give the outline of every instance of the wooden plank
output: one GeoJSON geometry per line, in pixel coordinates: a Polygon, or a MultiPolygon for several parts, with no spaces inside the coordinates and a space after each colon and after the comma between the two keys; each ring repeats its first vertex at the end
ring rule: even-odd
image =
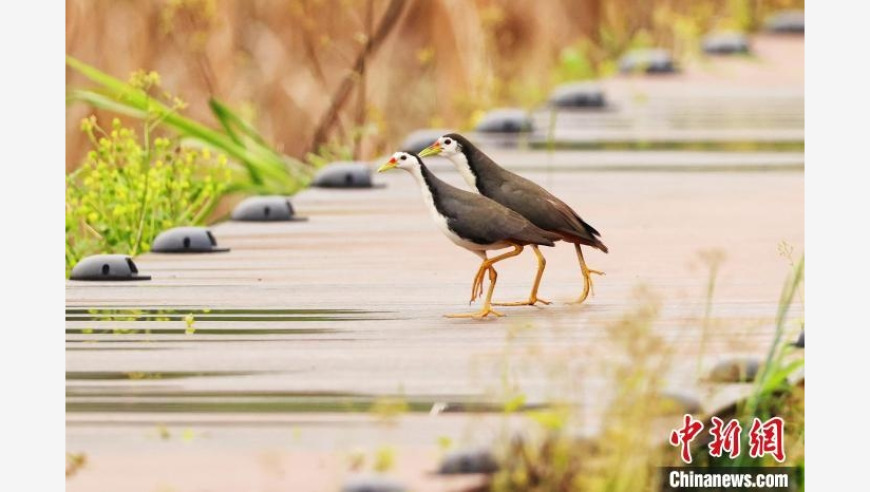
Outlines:
{"type": "MultiPolygon", "coordinates": [[[[269,224],[221,223],[212,228],[220,244],[233,248],[226,254],[172,256],[147,253],[136,260],[142,271],[154,276],[148,283],[67,283],[67,303],[70,308],[116,307],[176,311],[174,319],[132,321],[72,310],[67,325],[67,370],[82,377],[68,381],[68,449],[88,452],[101,466],[70,483],[71,490],[86,490],[96,483],[119,483],[133,474],[142,479],[141,491],[181,474],[194,485],[224,487],[195,472],[199,455],[219,463],[242,462],[245,476],[257,476],[258,461],[269,455],[277,463],[320,463],[332,479],[316,483],[327,491],[342,473],[342,456],[360,447],[372,452],[383,444],[395,447],[402,462],[397,473],[424,490],[450,490],[425,474],[436,465],[438,436],[449,436],[457,442],[482,443],[496,435],[503,417],[490,414],[425,415],[425,408],[437,402],[467,404],[498,403],[504,396],[503,367],[511,364],[513,382],[533,404],[546,402],[564,382],[552,379],[557,367],[581,391],[562,395],[590,417],[581,432],[594,433],[613,388],[611,366],[622,357],[611,328],[634,305],[635,288],[644,283],[660,298],[661,316],[653,332],[669,345],[673,358],[665,375],[667,390],[696,396],[707,410],[737,394],[705,384],[699,376],[724,357],[762,356],[770,345],[776,302],[789,264],[777,253],[777,243],[787,240],[800,252],[803,244],[803,174],[796,172],[738,173],[579,173],[553,169],[526,173],[566,200],[602,232],[612,254],[589,253],[589,264],[608,273],[596,281],[595,296],[584,306],[565,305],[582,290],[571,247],[545,248],[549,263],[540,294],[557,302],[547,308],[503,308],[508,318],[481,322],[443,319],[441,313],[474,309],[466,303],[477,259],[444,239],[427,216],[414,183],[403,172],[388,173],[377,178],[385,187],[368,190],[309,190],[294,198],[294,206],[310,221],[269,224]],[[399,429],[363,423],[377,416],[357,410],[338,413],[316,412],[317,406],[355,400],[365,407],[386,396],[404,398],[420,409],[398,419],[399,429]],[[697,252],[717,248],[726,252],[713,308],[716,329],[704,334],[700,328],[706,274],[697,252]],[[228,314],[199,314],[189,335],[181,315],[196,307],[239,310],[228,314]],[[150,449],[172,450],[148,461],[147,470],[131,471],[130,462],[150,449]],[[168,443],[155,436],[163,421],[172,429],[168,443]],[[194,435],[193,444],[178,444],[186,428],[194,435]],[[257,309],[308,310],[270,315],[257,309]],[[201,410],[177,412],[183,401],[201,410]],[[253,410],[238,414],[238,404],[253,410]],[[697,354],[703,337],[706,353],[697,354]]],[[[534,269],[533,257],[528,254],[500,265],[497,299],[517,299],[526,296],[534,269]]],[[[438,173],[459,186],[459,176],[440,165],[438,173]]],[[[292,473],[272,481],[291,485],[299,476],[292,473]]]]}

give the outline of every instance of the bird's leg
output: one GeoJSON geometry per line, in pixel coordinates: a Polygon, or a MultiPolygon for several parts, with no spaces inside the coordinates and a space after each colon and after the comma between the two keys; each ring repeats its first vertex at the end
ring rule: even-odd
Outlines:
{"type": "MultiPolygon", "coordinates": [[[[448,314],[444,317],[451,318],[467,318],[482,319],[491,314],[496,317],[501,317],[505,315],[492,309],[492,305],[491,300],[496,282],[497,276],[497,271],[491,266],[484,268],[482,267],[480,271],[489,273],[490,284],[484,304],[479,312],[470,313],[448,314]]],[[[482,287],[482,280],[480,284],[482,287]]]]}
{"type": "Polygon", "coordinates": [[[473,251],[483,260],[474,278],[472,287],[471,296],[469,303],[473,303],[483,292],[483,276],[486,270],[484,266],[488,258],[485,251],[473,251]]]}
{"type": "Polygon", "coordinates": [[[581,246],[575,243],[575,247],[580,265],[585,284],[584,285],[584,289],[576,303],[583,303],[587,298],[590,292],[590,290],[594,296],[594,287],[593,289],[591,274],[604,275],[604,272],[596,270],[589,269],[582,254],[581,246]]]}
{"type": "Polygon", "coordinates": [[[504,315],[492,309],[492,304],[491,300],[494,290],[497,278],[497,274],[493,266],[496,262],[519,255],[523,251],[523,246],[518,245],[514,245],[514,250],[495,257],[491,259],[484,261],[480,268],[479,272],[484,272],[489,271],[490,285],[484,304],[479,312],[471,313],[449,314],[444,316],[450,318],[469,318],[482,319],[491,314],[499,318],[504,315]]]}
{"type": "MultiPolygon", "coordinates": [[[[483,294],[483,282],[487,269],[492,270],[491,266],[487,267],[486,263],[487,261],[487,256],[485,251],[475,251],[476,254],[481,257],[483,261],[476,274],[473,282],[470,303],[472,303],[483,294]]],[[[490,274],[491,277],[494,270],[490,274]]]]}
{"type": "Polygon", "coordinates": [[[491,271],[490,272],[490,278],[495,270],[491,267],[487,268],[480,267],[474,281],[473,289],[477,289],[472,291],[472,297],[470,303],[475,301],[479,297],[483,294],[483,286],[484,276],[487,270],[491,271]]]}
{"type": "Polygon", "coordinates": [[[502,306],[525,306],[523,305],[533,306],[537,303],[540,302],[546,305],[552,304],[551,302],[538,298],[537,293],[546,265],[546,260],[541,253],[537,245],[533,245],[532,248],[538,260],[538,268],[536,274],[534,283],[530,294],[528,300],[523,301],[499,303],[494,303],[495,305],[502,306]]]}

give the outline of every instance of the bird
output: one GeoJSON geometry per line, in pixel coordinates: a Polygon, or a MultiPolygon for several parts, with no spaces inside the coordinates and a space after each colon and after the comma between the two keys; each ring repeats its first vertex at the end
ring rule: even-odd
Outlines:
{"type": "Polygon", "coordinates": [[[475,276],[472,286],[472,301],[482,294],[484,278],[488,271],[490,284],[483,306],[477,312],[444,315],[450,318],[472,318],[481,319],[491,315],[499,317],[504,315],[492,309],[492,297],[497,277],[493,264],[521,254],[525,246],[554,246],[560,235],[538,228],[520,214],[482,195],[457,188],[441,180],[426,167],[418,155],[405,152],[395,152],[389,161],[377,169],[379,173],[398,168],[411,174],[418,184],[426,206],[439,229],[455,244],[470,251],[481,258],[482,262],[475,276]],[[513,250],[491,258],[487,258],[487,251],[509,248],[513,250]]]}
{"type": "MultiPolygon", "coordinates": [[[[584,289],[576,303],[583,303],[593,288],[591,274],[604,275],[602,271],[589,269],[585,261],[581,246],[589,246],[608,254],[608,247],[600,240],[600,233],[577,214],[571,207],[539,185],[500,166],[465,137],[457,133],[447,133],[419,153],[420,157],[442,155],[451,161],[472,189],[520,214],[539,228],[557,234],[561,240],[574,244],[584,283],[584,289]]],[[[538,298],[537,294],[546,262],[536,245],[531,245],[538,259],[538,267],[530,296],[524,301],[497,304],[502,305],[534,305],[538,302],[549,305],[549,301],[538,298]]]]}

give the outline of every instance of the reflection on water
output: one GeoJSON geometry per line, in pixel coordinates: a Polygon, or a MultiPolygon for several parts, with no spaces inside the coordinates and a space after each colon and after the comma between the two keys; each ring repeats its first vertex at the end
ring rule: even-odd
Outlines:
{"type": "MultiPolygon", "coordinates": [[[[161,371],[139,371],[105,366],[127,366],[129,360],[123,357],[111,359],[96,370],[70,370],[66,372],[66,412],[169,413],[301,413],[320,412],[351,413],[368,412],[376,415],[400,401],[403,412],[430,413],[435,407],[440,412],[500,412],[504,407],[499,401],[462,395],[448,398],[440,397],[326,392],[251,391],[251,387],[268,388],[276,382],[300,377],[301,370],[250,370],[244,371],[189,369],[161,371]],[[218,386],[205,385],[205,380],[221,380],[218,386]]],[[[319,335],[340,333],[341,329],[330,327],[293,327],[286,324],[311,321],[336,322],[355,320],[377,320],[386,313],[360,310],[291,309],[205,309],[171,308],[167,309],[71,308],[66,311],[67,322],[87,323],[88,327],[67,327],[67,350],[124,351],[155,351],[154,343],[171,347],[177,354],[161,350],[154,355],[136,358],[137,364],[168,357],[155,365],[162,366],[169,360],[174,367],[196,364],[200,368],[203,360],[220,367],[226,355],[209,350],[216,342],[236,342],[297,343],[300,335],[319,335]],[[215,327],[214,322],[244,322],[245,326],[215,327]],[[135,328],[119,327],[122,322],[134,322],[135,328]],[[197,362],[191,362],[190,353],[196,353],[197,362]],[[160,322],[159,328],[146,328],[160,322]]]]}
{"type": "Polygon", "coordinates": [[[379,313],[374,311],[331,309],[204,309],[200,308],[182,309],[133,309],[67,308],[66,313],[66,321],[185,321],[190,315],[198,320],[221,321],[333,321],[363,319],[369,319],[365,315],[379,313]]]}

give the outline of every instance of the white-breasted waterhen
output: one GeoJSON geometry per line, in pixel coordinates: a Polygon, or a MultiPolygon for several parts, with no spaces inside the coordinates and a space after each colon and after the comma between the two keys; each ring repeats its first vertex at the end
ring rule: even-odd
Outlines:
{"type": "Polygon", "coordinates": [[[425,204],[439,228],[450,240],[480,257],[482,261],[473,282],[471,300],[475,300],[482,292],[485,273],[489,272],[490,285],[482,308],[479,312],[445,315],[449,317],[471,317],[480,319],[490,315],[503,316],[492,309],[492,296],[498,276],[493,266],[497,262],[519,255],[525,246],[553,246],[561,236],[538,228],[520,214],[482,195],[458,189],[437,178],[423,163],[417,155],[398,151],[377,172],[382,172],[395,168],[409,172],[416,180],[421,190],[425,204]],[[511,251],[488,259],[485,251],[501,249],[511,247],[511,251]]]}
{"type": "MultiPolygon", "coordinates": [[[[519,213],[539,228],[555,233],[563,240],[574,244],[585,283],[578,303],[585,301],[592,289],[591,274],[604,275],[601,271],[588,269],[580,245],[596,248],[607,254],[608,249],[600,239],[600,233],[585,221],[569,206],[539,185],[500,166],[462,135],[451,133],[441,137],[420,153],[421,157],[441,155],[451,160],[468,184],[479,193],[519,213]]],[[[536,246],[532,245],[538,259],[538,268],[529,300],[506,304],[509,305],[533,305],[538,302],[550,304],[536,296],[546,263],[536,246]]]]}

